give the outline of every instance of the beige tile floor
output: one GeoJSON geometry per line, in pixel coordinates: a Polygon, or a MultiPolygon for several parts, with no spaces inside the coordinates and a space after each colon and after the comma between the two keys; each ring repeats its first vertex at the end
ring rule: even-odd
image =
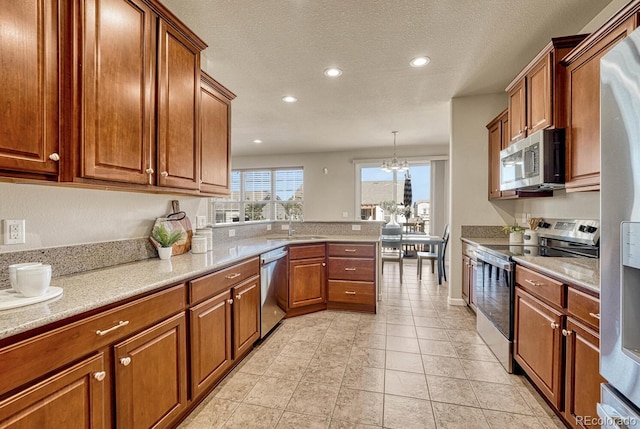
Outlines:
{"type": "Polygon", "coordinates": [[[417,279],[415,265],[410,261],[405,264],[403,284],[399,284],[397,264],[386,264],[382,284],[383,299],[376,315],[333,311],[326,311],[288,319],[233,370],[180,427],[184,429],[225,428],[493,428],[564,428],[562,424],[524,377],[506,373],[475,331],[475,316],[470,309],[447,305],[447,284],[437,286],[437,278],[424,270],[422,282],[417,279]]]}

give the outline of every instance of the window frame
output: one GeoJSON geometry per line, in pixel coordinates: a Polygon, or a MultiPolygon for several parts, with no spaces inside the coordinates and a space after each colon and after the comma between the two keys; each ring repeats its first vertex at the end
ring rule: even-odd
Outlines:
{"type": "MultiPolygon", "coordinates": [[[[262,200],[246,200],[247,193],[245,179],[246,173],[255,172],[270,172],[270,190],[269,195],[273,196],[277,194],[277,183],[276,179],[278,172],[287,171],[300,171],[302,178],[301,186],[302,190],[302,199],[295,199],[293,200],[301,206],[300,217],[304,209],[304,168],[300,166],[297,167],[259,168],[239,169],[231,170],[231,178],[234,173],[239,173],[239,199],[232,199],[231,196],[227,197],[215,197],[211,199],[210,206],[210,224],[219,227],[237,225],[245,225],[281,221],[285,219],[277,219],[278,213],[276,204],[282,201],[273,198],[262,200]],[[238,221],[224,222],[216,222],[216,216],[217,212],[216,203],[239,204],[238,215],[238,221]],[[264,219],[258,220],[247,220],[247,206],[251,204],[265,204],[270,214],[264,219]]],[[[229,187],[234,187],[232,182],[229,187]]],[[[293,190],[295,195],[297,190],[293,190]]]]}

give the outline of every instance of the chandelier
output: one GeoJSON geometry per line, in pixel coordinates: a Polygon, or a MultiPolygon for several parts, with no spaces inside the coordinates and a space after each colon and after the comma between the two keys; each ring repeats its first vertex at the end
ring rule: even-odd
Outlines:
{"type": "Polygon", "coordinates": [[[390,161],[384,160],[381,165],[381,169],[386,172],[397,171],[405,171],[409,169],[409,165],[407,161],[400,162],[396,155],[396,136],[399,131],[391,131],[394,136],[394,147],[393,156],[390,161]]]}

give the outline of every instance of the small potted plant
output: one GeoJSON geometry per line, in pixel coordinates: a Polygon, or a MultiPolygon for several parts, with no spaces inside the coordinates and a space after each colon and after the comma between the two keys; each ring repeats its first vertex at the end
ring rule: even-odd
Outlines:
{"type": "Polygon", "coordinates": [[[504,234],[509,234],[509,243],[516,244],[523,243],[523,236],[524,228],[515,223],[512,225],[508,225],[503,227],[504,234]]]}
{"type": "Polygon", "coordinates": [[[155,227],[152,232],[151,237],[161,246],[157,248],[159,257],[164,260],[169,259],[172,254],[172,245],[182,238],[183,231],[179,230],[168,232],[164,225],[160,224],[155,227]]]}

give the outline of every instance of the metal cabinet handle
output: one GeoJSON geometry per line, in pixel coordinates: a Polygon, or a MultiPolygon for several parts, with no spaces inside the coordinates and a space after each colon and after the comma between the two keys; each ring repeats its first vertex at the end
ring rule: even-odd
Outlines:
{"type": "Polygon", "coordinates": [[[163,171],[160,173],[162,177],[168,177],[168,175],[169,175],[167,171],[163,171]]]}
{"type": "Polygon", "coordinates": [[[154,172],[155,171],[151,168],[147,168],[145,171],[147,174],[152,175],[154,172]]]}
{"type": "Polygon", "coordinates": [[[525,279],[524,281],[529,284],[533,286],[540,286],[544,284],[545,283],[540,283],[529,279],[525,279]]]}
{"type": "Polygon", "coordinates": [[[124,366],[128,366],[131,362],[131,358],[129,357],[124,357],[119,360],[119,362],[124,366]]]}
{"type": "Polygon", "coordinates": [[[49,155],[49,159],[53,161],[59,161],[60,159],[60,157],[58,153],[53,153],[49,155]]]}
{"type": "Polygon", "coordinates": [[[240,300],[242,296],[240,295],[242,294],[237,294],[236,297],[237,300],[240,300]]]}
{"type": "Polygon", "coordinates": [[[551,321],[550,325],[552,329],[556,329],[559,328],[560,325],[558,323],[552,322],[551,321]]]}
{"type": "Polygon", "coordinates": [[[345,252],[353,252],[351,253],[358,251],[355,249],[344,249],[345,252]]]}
{"type": "Polygon", "coordinates": [[[233,304],[233,299],[228,299],[227,302],[230,306],[231,305],[233,304]]]}
{"type": "Polygon", "coordinates": [[[356,295],[356,292],[354,291],[345,291],[345,294],[350,295],[356,295]]]}
{"type": "Polygon", "coordinates": [[[118,324],[112,327],[105,330],[97,330],[96,333],[99,336],[103,336],[111,332],[116,330],[129,324],[129,321],[119,321],[118,324]]]}
{"type": "Polygon", "coordinates": [[[600,320],[600,313],[592,313],[590,312],[589,314],[590,316],[599,320],[600,320]]]}
{"type": "Polygon", "coordinates": [[[100,372],[96,372],[93,374],[93,378],[98,381],[102,381],[104,380],[106,376],[106,372],[104,371],[98,371],[100,372]]]}
{"type": "Polygon", "coordinates": [[[572,333],[572,331],[564,329],[562,329],[562,335],[566,337],[570,336],[572,333]]]}
{"type": "Polygon", "coordinates": [[[345,271],[356,271],[356,268],[345,267],[345,271]]]}
{"type": "Polygon", "coordinates": [[[235,274],[230,274],[226,276],[224,276],[228,279],[234,279],[242,275],[240,274],[242,273],[233,273],[235,274]]]}

